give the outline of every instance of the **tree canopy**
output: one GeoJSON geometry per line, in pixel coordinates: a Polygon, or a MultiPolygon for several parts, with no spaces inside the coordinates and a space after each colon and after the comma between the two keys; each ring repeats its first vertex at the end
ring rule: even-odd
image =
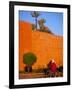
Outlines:
{"type": "Polygon", "coordinates": [[[31,12],[32,17],[36,17],[36,18],[41,14],[37,11],[32,11],[34,12],[31,12]]]}
{"type": "Polygon", "coordinates": [[[26,65],[31,66],[35,63],[37,58],[36,55],[31,52],[29,52],[23,55],[23,61],[26,65]]]}

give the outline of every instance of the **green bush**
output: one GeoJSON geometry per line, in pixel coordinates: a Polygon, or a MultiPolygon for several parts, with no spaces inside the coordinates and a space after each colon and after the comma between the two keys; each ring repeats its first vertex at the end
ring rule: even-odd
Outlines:
{"type": "Polygon", "coordinates": [[[27,66],[31,66],[35,63],[37,58],[36,55],[30,52],[29,52],[23,55],[23,61],[27,66]]]}
{"type": "Polygon", "coordinates": [[[32,30],[34,31],[36,29],[36,25],[34,24],[32,24],[32,30]]]}
{"type": "Polygon", "coordinates": [[[58,68],[56,69],[60,72],[63,72],[63,66],[61,66],[58,68]]]}

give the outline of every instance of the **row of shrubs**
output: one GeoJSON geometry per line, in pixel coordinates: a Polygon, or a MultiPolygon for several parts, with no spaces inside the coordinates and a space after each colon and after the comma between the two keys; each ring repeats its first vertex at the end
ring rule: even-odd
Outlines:
{"type": "Polygon", "coordinates": [[[51,30],[43,24],[46,22],[45,19],[42,19],[38,21],[39,28],[38,30],[35,24],[32,24],[32,29],[33,31],[36,30],[43,32],[47,32],[48,33],[53,34],[51,30]]]}
{"type": "MultiPolygon", "coordinates": [[[[48,71],[50,70],[48,68],[39,68],[41,69],[34,69],[30,71],[33,73],[43,73],[44,71],[44,69],[46,69],[48,71]]],[[[57,71],[63,73],[63,66],[61,66],[57,68],[57,71]]],[[[19,73],[28,73],[24,67],[24,71],[19,71],[19,73]]]]}

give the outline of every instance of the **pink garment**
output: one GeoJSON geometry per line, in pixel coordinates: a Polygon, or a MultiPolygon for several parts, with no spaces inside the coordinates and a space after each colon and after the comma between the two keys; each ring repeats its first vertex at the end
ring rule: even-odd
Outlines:
{"type": "Polygon", "coordinates": [[[55,73],[57,68],[56,63],[51,63],[50,66],[51,71],[54,73],[55,73]]]}

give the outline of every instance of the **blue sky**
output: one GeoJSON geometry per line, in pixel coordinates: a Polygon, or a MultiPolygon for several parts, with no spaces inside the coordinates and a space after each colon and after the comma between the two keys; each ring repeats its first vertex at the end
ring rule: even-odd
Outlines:
{"type": "MultiPolygon", "coordinates": [[[[61,13],[57,12],[40,12],[40,17],[39,15],[38,20],[41,19],[45,19],[46,21],[45,25],[50,28],[51,31],[56,35],[63,36],[63,13],[59,12],[61,13]]],[[[31,15],[31,11],[19,11],[19,20],[26,21],[31,23],[35,23],[35,17],[34,19],[31,15]]]]}

